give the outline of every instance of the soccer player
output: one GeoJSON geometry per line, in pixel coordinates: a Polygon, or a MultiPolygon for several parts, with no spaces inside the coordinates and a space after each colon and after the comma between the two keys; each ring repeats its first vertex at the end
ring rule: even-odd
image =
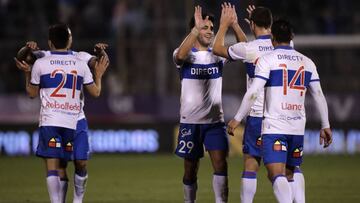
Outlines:
{"type": "MultiPolygon", "coordinates": [[[[237,43],[227,48],[224,44],[224,38],[229,26],[229,19],[225,18],[221,22],[219,30],[216,35],[213,50],[216,55],[224,57],[230,60],[241,60],[246,64],[247,78],[247,88],[249,88],[254,78],[255,65],[259,57],[273,50],[271,39],[271,33],[272,15],[270,9],[263,7],[256,7],[253,5],[249,5],[247,9],[249,16],[245,21],[249,23],[250,28],[256,39],[249,42],[243,42],[237,43]]],[[[259,169],[261,160],[261,130],[263,115],[263,107],[264,93],[261,92],[251,109],[251,110],[247,118],[243,139],[244,169],[242,177],[240,193],[241,197],[241,202],[246,203],[252,203],[256,192],[257,184],[257,173],[259,169]]],[[[297,190],[295,197],[296,202],[301,202],[301,199],[304,199],[304,178],[299,168],[297,168],[294,178],[295,181],[291,181],[293,191],[294,195],[297,190]]]]}
{"type": "MultiPolygon", "coordinates": [[[[202,10],[200,6],[196,6],[195,9],[194,17],[189,24],[191,31],[178,48],[174,51],[173,56],[174,61],[179,71],[181,80],[181,92],[180,125],[177,146],[175,153],[184,159],[184,174],[183,178],[184,200],[185,203],[192,203],[196,201],[197,181],[197,174],[199,166],[199,159],[203,157],[204,153],[204,146],[209,153],[214,171],[213,178],[213,188],[215,195],[216,202],[219,203],[227,202],[228,195],[227,168],[228,141],[226,131],[223,115],[221,95],[222,85],[222,70],[224,62],[223,58],[215,56],[210,47],[211,41],[214,35],[213,26],[214,18],[206,14],[202,14],[202,10]]],[[[232,16],[233,21],[232,26],[239,40],[241,34],[237,20],[235,8],[229,4],[224,4],[227,14],[232,16]]]]}
{"type": "Polygon", "coordinates": [[[80,95],[83,84],[91,95],[96,97],[100,95],[101,89],[101,78],[108,65],[108,61],[104,56],[96,63],[94,72],[95,80],[93,80],[92,75],[89,68],[85,62],[75,55],[69,49],[72,43],[72,39],[70,30],[65,24],[57,24],[49,27],[49,44],[51,51],[51,55],[38,59],[34,64],[32,69],[25,61],[19,61],[18,67],[25,72],[26,86],[27,93],[32,98],[38,96],[40,91],[41,104],[39,130],[39,143],[36,154],[38,156],[44,158],[47,171],[47,185],[51,202],[62,202],[59,176],[60,160],[70,156],[78,118],[81,110],[80,95]]]}
{"type": "Polygon", "coordinates": [[[274,193],[279,203],[289,203],[293,202],[292,193],[288,180],[293,178],[295,168],[302,164],[303,137],[305,129],[305,110],[304,103],[306,90],[309,89],[314,99],[320,114],[321,119],[320,144],[324,144],[324,147],[328,147],[332,141],[332,134],[328,118],[328,113],[327,104],[321,88],[320,81],[315,65],[311,59],[296,51],[289,45],[293,37],[293,31],[289,22],[284,20],[278,20],[272,24],[272,42],[274,47],[274,51],[260,57],[257,63],[255,71],[255,77],[250,87],[246,93],[239,109],[233,120],[229,121],[227,130],[229,134],[232,134],[241,121],[248,113],[265,87],[264,117],[262,129],[262,152],[263,160],[268,172],[268,178],[273,184],[274,193]]]}
{"type": "MultiPolygon", "coordinates": [[[[73,202],[76,203],[82,202],[84,195],[86,187],[86,183],[88,178],[87,167],[87,163],[89,158],[90,152],[88,133],[88,126],[84,111],[84,99],[83,92],[81,92],[81,111],[78,120],[76,131],[76,135],[73,142],[73,156],[66,159],[61,160],[59,174],[61,183],[61,187],[62,201],[65,203],[68,186],[68,178],[66,170],[67,166],[68,159],[73,159],[74,161],[75,172],[74,177],[74,195],[73,202]]],[[[33,63],[36,59],[51,55],[51,51],[40,50],[36,42],[30,41],[19,51],[17,58],[26,59],[29,63],[33,63]]],[[[96,62],[103,56],[107,61],[109,59],[105,50],[109,45],[102,43],[97,43],[94,47],[94,51],[96,56],[91,55],[86,52],[77,52],[73,51],[72,53],[85,62],[94,70],[96,62]]],[[[15,58],[17,66],[21,66],[21,63],[15,58]]]]}

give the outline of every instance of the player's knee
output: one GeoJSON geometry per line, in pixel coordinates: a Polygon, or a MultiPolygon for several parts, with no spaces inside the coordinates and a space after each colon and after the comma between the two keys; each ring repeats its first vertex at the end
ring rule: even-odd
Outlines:
{"type": "Polygon", "coordinates": [[[87,164],[87,162],[83,160],[78,160],[76,161],[75,162],[75,169],[81,171],[82,171],[86,170],[87,164]]]}
{"type": "Polygon", "coordinates": [[[214,165],[214,172],[216,173],[223,174],[221,173],[226,173],[227,171],[227,162],[225,158],[224,160],[220,160],[216,162],[212,165],[214,165]]]}

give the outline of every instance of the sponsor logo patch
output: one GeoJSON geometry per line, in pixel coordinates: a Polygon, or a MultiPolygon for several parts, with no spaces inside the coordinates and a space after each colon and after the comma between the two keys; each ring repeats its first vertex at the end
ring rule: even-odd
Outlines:
{"type": "Polygon", "coordinates": [[[293,156],[294,158],[298,158],[302,157],[303,153],[303,152],[302,148],[296,148],[293,152],[293,156]]]}
{"type": "Polygon", "coordinates": [[[73,146],[71,142],[68,142],[65,147],[65,151],[70,152],[74,151],[73,150],[73,146]]]}
{"type": "Polygon", "coordinates": [[[61,146],[60,139],[56,138],[55,139],[54,137],[50,139],[48,143],[48,147],[55,148],[60,148],[61,146]]]}
{"type": "Polygon", "coordinates": [[[274,142],[273,149],[275,151],[281,151],[286,152],[287,150],[287,148],[285,142],[279,141],[281,140],[277,140],[274,142]]]}
{"type": "Polygon", "coordinates": [[[184,128],[182,129],[181,129],[180,133],[182,137],[184,137],[192,134],[191,131],[191,129],[188,129],[184,128]]]}
{"type": "Polygon", "coordinates": [[[256,143],[257,146],[261,146],[262,144],[262,140],[261,136],[257,138],[256,143]]]}

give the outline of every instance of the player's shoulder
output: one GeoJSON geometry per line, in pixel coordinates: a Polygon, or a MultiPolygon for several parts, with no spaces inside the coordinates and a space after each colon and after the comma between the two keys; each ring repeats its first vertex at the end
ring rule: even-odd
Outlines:
{"type": "Polygon", "coordinates": [[[90,54],[90,53],[83,51],[81,51],[77,52],[75,51],[73,52],[75,56],[79,59],[84,61],[88,61],[92,58],[96,56],[90,54]]]}

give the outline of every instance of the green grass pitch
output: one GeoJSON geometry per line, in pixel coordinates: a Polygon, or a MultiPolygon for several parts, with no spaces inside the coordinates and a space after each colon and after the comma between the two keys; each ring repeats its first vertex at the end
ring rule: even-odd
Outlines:
{"type": "MultiPolygon", "coordinates": [[[[183,169],[182,160],[172,155],[135,155],[109,154],[107,155],[94,155],[89,164],[89,180],[84,202],[95,203],[101,202],[134,203],[181,203],[183,197],[181,180],[183,169]]],[[[305,156],[302,168],[306,178],[306,198],[308,203],[341,203],[360,202],[360,156],[305,156]]],[[[49,202],[46,188],[44,163],[41,159],[33,157],[8,157],[0,156],[0,203],[37,202],[49,202]]],[[[213,177],[211,167],[208,157],[201,160],[198,179],[199,187],[197,197],[199,203],[209,203],[214,201],[211,182],[213,177]]],[[[239,191],[242,166],[241,157],[231,157],[229,161],[229,202],[240,202],[239,191]]],[[[258,187],[254,202],[259,203],[276,203],[270,183],[266,178],[265,170],[263,167],[258,175],[258,187]]],[[[67,202],[72,202],[72,182],[69,186],[67,202]]],[[[69,165],[70,178],[72,179],[73,166],[69,165]]]]}

